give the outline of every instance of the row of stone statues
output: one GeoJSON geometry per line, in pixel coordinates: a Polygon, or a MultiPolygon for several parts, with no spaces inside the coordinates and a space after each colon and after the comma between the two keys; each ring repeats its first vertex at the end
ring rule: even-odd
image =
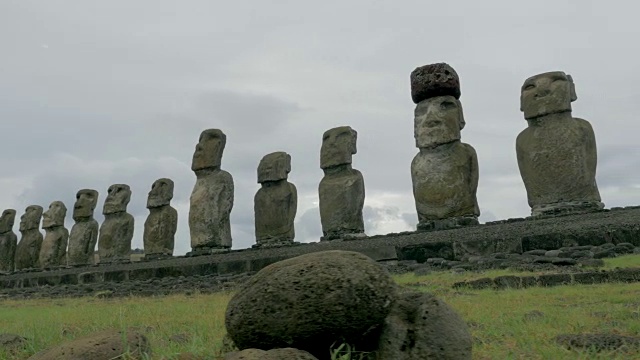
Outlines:
{"type": "MultiPolygon", "coordinates": [[[[529,126],[517,136],[516,149],[519,169],[526,189],[533,216],[598,210],[603,208],[595,179],[597,156],[594,132],[587,121],[571,117],[571,103],[577,99],[572,77],[560,71],[540,74],[527,79],[521,89],[521,108],[529,126]]],[[[479,208],[476,197],[479,175],[477,154],[472,146],[461,142],[461,131],[466,124],[460,99],[460,82],[456,71],[444,62],[415,68],[410,77],[412,99],[416,105],[414,113],[414,139],[419,152],[411,162],[411,175],[418,220],[418,230],[438,230],[478,224],[479,208]]],[[[60,201],[53,202],[46,213],[40,206],[28,206],[19,226],[23,237],[16,246],[16,235],[11,231],[15,215],[15,210],[6,210],[0,219],[0,272],[12,268],[15,253],[15,269],[37,266],[78,265],[91,264],[96,241],[101,262],[128,260],[135,219],[125,211],[131,195],[128,185],[116,184],[109,187],[103,210],[106,219],[100,228],[92,216],[98,197],[97,191],[85,189],[78,192],[73,215],[75,222],[70,234],[64,227],[65,207],[60,201]],[[46,235],[43,240],[38,228],[41,215],[46,235]]],[[[229,249],[232,245],[230,218],[234,200],[234,185],[232,175],[220,168],[226,141],[226,135],[218,128],[202,131],[193,156],[191,169],[196,174],[196,182],[190,198],[189,225],[192,255],[208,254],[229,249]]],[[[352,167],[352,156],[356,153],[357,132],[348,126],[329,129],[323,134],[320,161],[324,175],[318,187],[320,215],[324,240],[365,237],[363,215],[365,193],[363,175],[352,167]]],[[[274,152],[263,157],[258,166],[257,179],[261,186],[254,198],[256,248],[293,244],[295,235],[294,222],[297,206],[297,188],[287,180],[291,167],[291,156],[284,152],[274,152]]],[[[152,186],[147,203],[150,213],[145,223],[143,239],[146,257],[172,256],[178,215],[170,205],[174,184],[170,179],[159,179],[152,186]]]]}

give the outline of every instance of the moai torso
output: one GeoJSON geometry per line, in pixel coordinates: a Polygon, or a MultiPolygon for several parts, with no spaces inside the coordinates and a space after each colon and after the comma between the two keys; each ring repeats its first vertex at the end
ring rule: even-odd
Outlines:
{"type": "Polygon", "coordinates": [[[64,220],[67,210],[64,204],[59,201],[54,201],[43,215],[43,222],[42,226],[46,233],[41,247],[39,259],[40,267],[44,269],[64,265],[66,264],[66,251],[68,242],[69,234],[68,230],[64,226],[64,220]]]}
{"type": "Polygon", "coordinates": [[[117,261],[130,261],[131,246],[134,230],[134,217],[125,211],[130,200],[131,192],[129,186],[124,184],[114,184],[109,187],[107,197],[104,204],[103,212],[105,219],[100,228],[98,242],[98,251],[100,263],[105,263],[117,261]]]}
{"type": "Polygon", "coordinates": [[[294,222],[297,209],[297,191],[295,186],[287,181],[288,174],[291,168],[291,160],[289,155],[283,152],[277,152],[264,156],[258,167],[258,181],[262,185],[255,195],[254,202],[256,246],[276,246],[292,244],[295,236],[294,222]]]}
{"type": "Polygon", "coordinates": [[[3,211],[2,215],[0,217],[0,272],[8,273],[15,271],[15,256],[17,244],[17,236],[13,231],[13,226],[15,221],[16,211],[12,209],[8,209],[3,211]]]}
{"type": "Polygon", "coordinates": [[[79,190],[76,196],[76,202],[74,206],[73,217],[75,223],[72,228],[69,237],[69,244],[67,256],[67,261],[68,265],[85,265],[94,263],[94,253],[99,231],[99,224],[94,218],[94,212],[98,199],[98,191],[90,189],[79,190]]]}
{"type": "Polygon", "coordinates": [[[43,212],[43,207],[36,205],[31,205],[26,208],[25,212],[21,217],[20,226],[21,238],[16,248],[15,263],[16,270],[19,270],[39,267],[39,256],[43,241],[43,236],[39,229],[41,219],[43,212]]]}
{"type": "Polygon", "coordinates": [[[344,126],[328,130],[324,133],[321,151],[321,167],[325,174],[319,185],[319,204],[323,236],[322,240],[328,240],[340,238],[365,236],[364,231],[363,211],[365,192],[363,176],[358,170],[352,168],[352,155],[356,153],[357,132],[348,126],[344,126]]]}
{"type": "Polygon", "coordinates": [[[219,129],[210,129],[202,132],[192,160],[192,169],[196,175],[197,179],[190,198],[189,222],[191,245],[194,253],[206,253],[216,249],[229,249],[232,245],[230,222],[230,213],[233,207],[234,193],[234,185],[232,176],[227,172],[220,169],[222,155],[226,141],[226,137],[219,129]]]}
{"type": "Polygon", "coordinates": [[[553,72],[537,75],[528,79],[522,87],[521,107],[529,123],[528,127],[520,133],[516,141],[516,148],[519,169],[527,192],[528,202],[532,209],[532,215],[538,215],[587,210],[596,210],[603,207],[595,178],[596,173],[597,155],[595,136],[591,126],[586,120],[571,117],[571,101],[576,99],[574,86],[571,77],[561,72],[553,72]]]}
{"type": "Polygon", "coordinates": [[[461,131],[465,125],[462,106],[459,100],[460,93],[458,77],[454,70],[446,64],[433,64],[417,68],[411,75],[412,97],[416,105],[414,116],[414,136],[416,145],[420,150],[411,163],[411,173],[414,197],[419,220],[418,230],[444,229],[466,225],[478,224],[477,219],[480,213],[476,196],[479,175],[477,156],[472,146],[461,142],[461,131]]]}
{"type": "Polygon", "coordinates": [[[145,258],[150,258],[164,256],[172,256],[173,254],[175,239],[175,235],[177,228],[178,214],[176,210],[169,205],[173,195],[174,184],[172,180],[164,178],[155,181],[148,195],[147,207],[150,211],[144,225],[144,232],[143,237],[145,258]]]}

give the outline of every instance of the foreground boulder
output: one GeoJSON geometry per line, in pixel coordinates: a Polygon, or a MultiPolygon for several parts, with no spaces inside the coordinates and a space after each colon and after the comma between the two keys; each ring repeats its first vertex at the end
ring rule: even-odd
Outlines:
{"type": "Polygon", "coordinates": [[[112,329],[99,332],[67,342],[36,354],[29,358],[29,360],[107,360],[119,358],[124,358],[125,353],[128,359],[143,359],[152,352],[151,351],[147,338],[142,334],[132,329],[125,331],[112,329]]]}
{"type": "Polygon", "coordinates": [[[413,291],[404,291],[398,295],[389,315],[386,319],[379,342],[378,359],[408,360],[417,360],[428,359],[451,360],[472,359],[472,337],[466,324],[460,316],[447,304],[430,294],[413,291]]]}
{"type": "Polygon", "coordinates": [[[361,344],[366,341],[367,335],[375,334],[390,311],[397,287],[385,269],[363,254],[346,251],[327,251],[308,254],[285,260],[265,267],[246,283],[229,302],[225,322],[227,331],[239,349],[269,349],[290,347],[305,350],[321,359],[328,358],[331,345],[344,343],[361,344]]]}
{"type": "Polygon", "coordinates": [[[292,348],[282,348],[280,349],[274,349],[267,351],[256,349],[246,349],[241,351],[230,353],[225,356],[224,360],[317,360],[317,358],[305,351],[292,348]]]}

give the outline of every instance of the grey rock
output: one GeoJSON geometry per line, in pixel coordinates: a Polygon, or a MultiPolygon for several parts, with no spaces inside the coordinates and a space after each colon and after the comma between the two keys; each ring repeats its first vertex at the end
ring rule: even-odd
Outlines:
{"type": "Polygon", "coordinates": [[[224,360],[317,360],[317,358],[305,351],[292,348],[281,348],[279,349],[272,349],[267,351],[258,349],[246,349],[241,351],[230,353],[225,355],[224,360]]]}
{"type": "Polygon", "coordinates": [[[615,252],[619,254],[628,254],[633,253],[633,251],[635,246],[633,244],[629,243],[620,243],[615,246],[615,252]]]}
{"type": "Polygon", "coordinates": [[[551,263],[554,265],[564,266],[569,265],[573,265],[577,264],[577,261],[573,259],[569,258],[555,258],[557,259],[553,259],[551,263]]]}
{"type": "Polygon", "coordinates": [[[562,251],[560,250],[548,250],[544,255],[544,256],[549,257],[558,257],[559,255],[562,251]]]}
{"type": "Polygon", "coordinates": [[[13,272],[15,268],[15,257],[17,245],[17,236],[13,231],[13,227],[15,222],[16,212],[14,209],[5,209],[0,217],[0,272],[13,272]]]}
{"type": "Polygon", "coordinates": [[[143,240],[144,246],[145,258],[151,258],[161,256],[173,256],[175,241],[175,234],[177,230],[178,214],[176,209],[170,206],[170,202],[173,197],[174,187],[174,183],[171,179],[165,178],[161,178],[154,182],[148,195],[147,206],[150,212],[144,224],[143,240]]]}
{"type": "Polygon", "coordinates": [[[92,189],[82,189],[77,192],[73,212],[73,218],[75,222],[69,235],[69,244],[67,254],[67,265],[85,265],[94,263],[94,253],[98,238],[99,228],[99,224],[94,218],[94,211],[97,204],[99,195],[97,191],[92,189]]]}
{"type": "Polygon", "coordinates": [[[274,152],[263,157],[258,166],[258,181],[261,185],[254,198],[255,230],[256,246],[263,247],[292,244],[295,236],[294,222],[297,209],[297,190],[295,186],[287,181],[288,174],[291,170],[291,156],[284,152],[274,152]]]}
{"type": "Polygon", "coordinates": [[[562,345],[571,350],[578,350],[593,349],[597,351],[612,350],[623,348],[640,348],[640,338],[638,337],[627,336],[616,334],[562,334],[555,337],[555,339],[558,344],[562,345]]]}
{"type": "Polygon", "coordinates": [[[54,201],[43,215],[42,227],[45,231],[45,235],[39,255],[39,263],[41,268],[48,268],[60,266],[66,264],[66,254],[69,235],[69,231],[64,227],[64,223],[67,211],[66,206],[60,201],[54,201]]]}
{"type": "Polygon", "coordinates": [[[43,236],[39,229],[44,208],[38,205],[30,205],[25,209],[25,213],[21,217],[19,230],[21,233],[21,239],[17,245],[15,259],[15,266],[16,270],[19,270],[39,267],[39,256],[43,240],[43,236]]]}
{"type": "Polygon", "coordinates": [[[325,131],[322,144],[320,161],[324,174],[319,186],[319,205],[323,236],[322,240],[328,240],[340,238],[350,235],[364,234],[363,210],[365,194],[364,180],[362,174],[357,170],[352,168],[352,155],[357,153],[357,132],[348,126],[341,126],[325,131]]]}
{"type": "Polygon", "coordinates": [[[454,69],[449,65],[445,63],[435,63],[418,67],[410,74],[411,92],[411,96],[414,103],[418,103],[428,98],[440,96],[451,96],[458,100],[461,94],[460,89],[460,84],[458,75],[454,69]]]}
{"type": "Polygon", "coordinates": [[[603,206],[595,178],[597,159],[597,152],[594,132],[590,124],[585,120],[571,117],[571,102],[577,99],[572,77],[560,71],[555,71],[532,76],[525,81],[521,90],[521,108],[529,126],[519,134],[516,141],[516,148],[519,170],[527,191],[528,201],[534,216],[539,215],[600,210],[603,206]]]}
{"type": "Polygon", "coordinates": [[[15,334],[6,333],[2,333],[0,336],[0,349],[3,349],[11,351],[24,346],[28,340],[23,337],[15,334]]]}
{"type": "Polygon", "coordinates": [[[230,214],[233,208],[234,194],[234,185],[232,176],[220,168],[222,156],[226,142],[226,136],[220,129],[209,129],[202,132],[194,153],[192,163],[192,170],[196,175],[197,179],[190,198],[189,223],[192,251],[197,252],[202,252],[214,249],[229,249],[232,245],[232,241],[230,225],[230,214]]]}
{"type": "Polygon", "coordinates": [[[617,254],[615,250],[615,248],[610,248],[605,250],[599,251],[594,253],[593,258],[595,259],[612,258],[617,256],[617,254]]]}
{"type": "Polygon", "coordinates": [[[524,252],[523,255],[543,256],[545,256],[548,251],[546,250],[536,249],[538,250],[532,250],[524,252]]]}
{"type": "Polygon", "coordinates": [[[100,228],[98,242],[98,250],[99,258],[101,263],[107,263],[117,261],[130,261],[131,244],[134,230],[134,217],[125,211],[130,201],[131,193],[130,187],[125,184],[114,184],[109,187],[107,196],[103,208],[103,212],[105,219],[100,228]]]}
{"type": "Polygon", "coordinates": [[[390,313],[385,320],[378,344],[378,359],[407,360],[436,359],[451,360],[472,359],[472,338],[467,325],[464,321],[451,307],[431,294],[413,291],[404,291],[395,300],[390,313]]]}

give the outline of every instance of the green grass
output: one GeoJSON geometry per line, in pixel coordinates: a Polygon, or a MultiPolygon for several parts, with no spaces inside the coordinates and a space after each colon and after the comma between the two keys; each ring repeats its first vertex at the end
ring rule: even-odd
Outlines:
{"type": "MultiPolygon", "coordinates": [[[[450,272],[437,272],[424,276],[406,274],[394,277],[399,284],[436,294],[458,311],[470,325],[474,339],[474,359],[625,359],[640,358],[640,352],[585,353],[566,350],[552,342],[555,336],[562,333],[596,333],[601,332],[640,336],[640,283],[624,284],[577,285],[517,290],[457,290],[450,287],[455,282],[480,278],[519,274],[504,269],[479,273],[454,274],[450,272]],[[543,316],[526,321],[525,314],[534,311],[543,312],[543,316]]],[[[28,348],[12,355],[0,349],[0,359],[25,359],[39,350],[101,329],[137,327],[145,330],[154,351],[152,359],[171,359],[184,352],[214,358],[220,348],[224,332],[224,311],[232,293],[220,293],[211,295],[179,295],[151,298],[102,299],[96,298],[29,300],[0,300],[0,333],[15,333],[28,338],[28,348]],[[185,334],[187,341],[179,344],[171,341],[171,335],[185,334]]],[[[606,260],[606,268],[627,267],[640,267],[640,254],[606,260]]],[[[342,355],[341,360],[358,359],[342,355]]]]}

